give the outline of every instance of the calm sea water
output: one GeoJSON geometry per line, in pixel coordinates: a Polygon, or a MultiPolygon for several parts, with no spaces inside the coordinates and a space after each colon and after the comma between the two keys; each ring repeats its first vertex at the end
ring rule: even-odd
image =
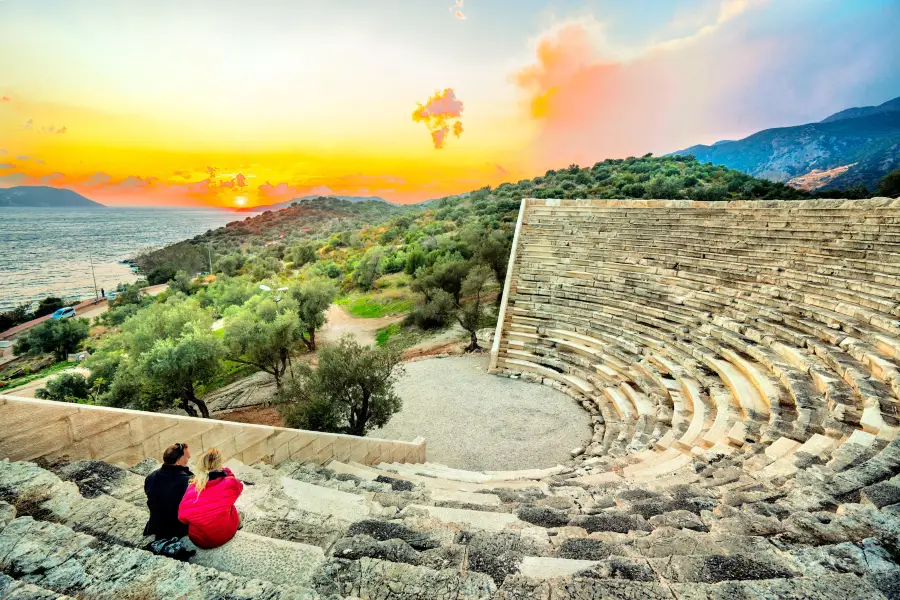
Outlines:
{"type": "Polygon", "coordinates": [[[130,268],[117,262],[147,248],[155,248],[200,234],[245,216],[226,211],[189,209],[121,208],[88,209],[9,208],[0,208],[0,311],[24,302],[38,300],[49,295],[86,299],[94,295],[90,263],[92,254],[98,290],[102,287],[109,291],[120,282],[132,282],[137,278],[130,268]]]}

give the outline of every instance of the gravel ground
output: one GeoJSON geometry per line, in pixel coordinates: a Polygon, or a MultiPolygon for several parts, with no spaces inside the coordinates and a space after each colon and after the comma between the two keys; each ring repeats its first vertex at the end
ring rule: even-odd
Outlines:
{"type": "Polygon", "coordinates": [[[572,449],[588,442],[591,436],[590,417],[572,398],[549,387],[487,374],[488,356],[484,355],[432,359],[412,362],[405,365],[406,374],[395,387],[403,400],[403,408],[384,428],[371,431],[371,437],[411,440],[420,435],[428,439],[427,460],[455,467],[473,470],[508,470],[550,467],[565,461],[572,449]]]}

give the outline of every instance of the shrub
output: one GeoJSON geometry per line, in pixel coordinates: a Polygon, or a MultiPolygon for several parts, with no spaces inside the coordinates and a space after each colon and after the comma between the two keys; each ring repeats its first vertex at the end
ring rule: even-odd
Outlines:
{"type": "Polygon", "coordinates": [[[80,343],[88,337],[89,329],[89,323],[87,319],[75,318],[56,320],[51,319],[39,324],[26,332],[17,340],[14,346],[14,351],[16,355],[28,354],[35,355],[47,352],[53,352],[58,360],[64,360],[70,352],[74,351],[80,343]]]}

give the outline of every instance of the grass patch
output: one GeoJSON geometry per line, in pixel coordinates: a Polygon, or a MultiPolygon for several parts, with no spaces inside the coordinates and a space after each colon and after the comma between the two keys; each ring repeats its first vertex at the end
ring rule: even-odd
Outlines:
{"type": "Polygon", "coordinates": [[[398,323],[393,323],[376,331],[375,341],[378,346],[383,346],[392,338],[401,332],[401,325],[398,323]]]}
{"type": "Polygon", "coordinates": [[[392,315],[404,314],[410,312],[414,306],[416,298],[415,294],[405,287],[380,288],[367,293],[352,293],[337,300],[336,303],[347,309],[353,316],[361,318],[377,318],[392,315]]]}
{"type": "Polygon", "coordinates": [[[223,387],[253,374],[260,370],[256,366],[225,360],[223,372],[217,377],[206,385],[198,387],[197,394],[199,398],[212,391],[223,387]]]}
{"type": "Polygon", "coordinates": [[[4,387],[0,387],[0,391],[4,391],[25,385],[35,380],[58,373],[68,368],[76,366],[78,364],[67,361],[62,361],[36,372],[23,375],[19,377],[8,380],[4,387]]]}
{"type": "Polygon", "coordinates": [[[422,341],[439,334],[442,330],[425,331],[416,326],[404,326],[398,322],[376,330],[375,342],[379,346],[383,346],[389,342],[392,345],[404,350],[422,341]]]}

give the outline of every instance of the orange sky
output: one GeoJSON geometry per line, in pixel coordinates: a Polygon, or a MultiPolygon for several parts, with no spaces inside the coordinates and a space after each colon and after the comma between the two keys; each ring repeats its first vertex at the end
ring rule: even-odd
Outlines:
{"type": "Polygon", "coordinates": [[[471,0],[461,10],[454,1],[423,0],[368,3],[346,0],[247,3],[235,0],[94,1],[89,9],[75,0],[50,0],[53,10],[32,1],[0,3],[0,186],[47,185],[70,188],[105,204],[246,206],[276,203],[311,194],[378,196],[397,202],[414,202],[532,177],[574,162],[587,166],[606,158],[669,152],[694,144],[744,136],[763,128],[811,121],[848,106],[879,103],[900,93],[900,58],[889,48],[900,10],[889,0],[795,0],[688,0],[611,3],[601,0],[520,0],[513,11],[508,3],[471,0]]]}

